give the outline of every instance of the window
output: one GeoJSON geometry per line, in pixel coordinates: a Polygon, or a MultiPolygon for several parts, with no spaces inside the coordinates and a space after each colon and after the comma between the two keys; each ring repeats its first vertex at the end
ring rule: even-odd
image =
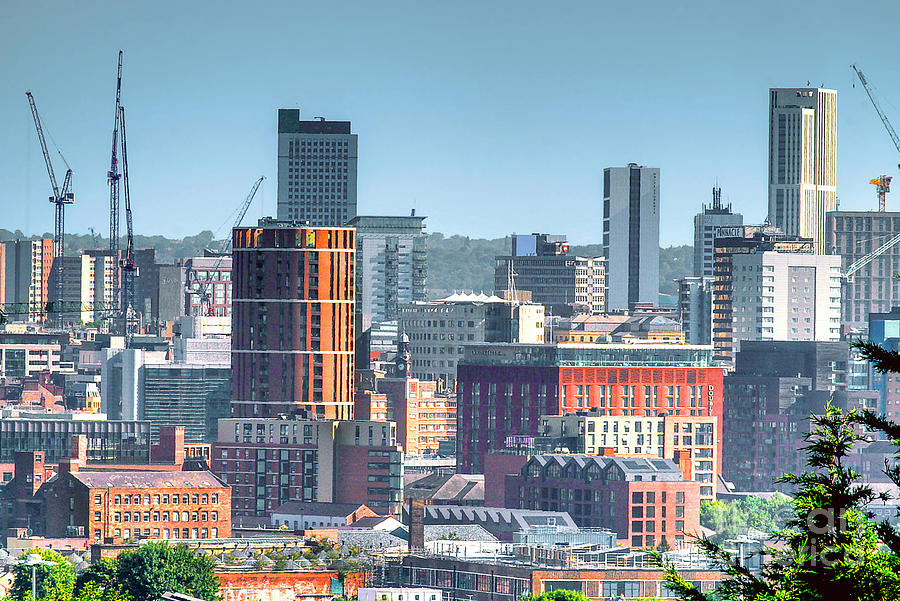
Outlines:
{"type": "Polygon", "coordinates": [[[164,494],[163,497],[163,504],[169,504],[170,501],[169,500],[170,498],[168,494],[164,494]]]}
{"type": "Polygon", "coordinates": [[[685,501],[685,493],[683,492],[676,492],[676,503],[683,504],[685,501]]]}
{"type": "MultiPolygon", "coordinates": [[[[121,495],[115,495],[114,500],[114,505],[115,503],[117,505],[122,503],[121,495]]],[[[95,499],[99,498],[99,494],[95,499]]]]}
{"type": "Polygon", "coordinates": [[[101,505],[102,503],[102,496],[98,494],[94,496],[94,504],[97,505],[101,505]]]}

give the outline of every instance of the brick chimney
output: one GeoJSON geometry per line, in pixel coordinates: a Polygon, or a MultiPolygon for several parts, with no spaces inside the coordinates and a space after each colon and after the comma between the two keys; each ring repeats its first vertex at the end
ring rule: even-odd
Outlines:
{"type": "Polygon", "coordinates": [[[424,524],[425,504],[423,499],[408,499],[408,520],[409,518],[408,529],[409,534],[408,543],[408,549],[411,553],[416,550],[421,550],[425,549],[424,524]]]}
{"type": "Polygon", "coordinates": [[[74,435],[72,441],[72,446],[70,458],[77,461],[82,465],[86,465],[87,461],[87,435],[74,435]]]}
{"type": "Polygon", "coordinates": [[[160,426],[159,433],[159,442],[151,450],[152,460],[155,462],[179,466],[184,465],[185,453],[185,430],[184,426],[160,426]]]}
{"type": "Polygon", "coordinates": [[[679,467],[683,475],[683,479],[687,481],[693,480],[693,464],[691,458],[691,452],[687,449],[679,449],[673,451],[673,460],[679,467]]]}

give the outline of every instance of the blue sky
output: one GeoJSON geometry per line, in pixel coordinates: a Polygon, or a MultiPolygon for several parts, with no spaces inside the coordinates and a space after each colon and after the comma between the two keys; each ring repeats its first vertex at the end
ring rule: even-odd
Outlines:
{"type": "Polygon", "coordinates": [[[896,176],[900,158],[859,85],[853,90],[850,63],[857,62],[875,85],[884,108],[900,128],[900,81],[893,27],[900,15],[896,2],[642,2],[420,1],[310,2],[128,2],[5,0],[0,23],[0,227],[33,233],[53,230],[49,188],[24,91],[32,90],[46,127],[75,171],[76,204],[67,211],[67,230],[108,232],[108,170],[117,50],[126,51],[122,98],[127,111],[129,154],[136,233],[181,236],[220,229],[260,174],[268,178],[248,216],[275,213],[275,116],[278,107],[300,107],[304,118],[350,119],[359,138],[359,213],[364,214],[426,214],[429,231],[484,237],[535,231],[567,234],[576,243],[600,242],[602,167],[636,162],[661,168],[662,245],[690,243],[692,219],[717,177],[726,198],[751,221],[761,221],[766,206],[767,88],[820,83],[838,89],[839,124],[838,191],[842,209],[873,209],[876,197],[867,180],[883,171],[896,176]]]}

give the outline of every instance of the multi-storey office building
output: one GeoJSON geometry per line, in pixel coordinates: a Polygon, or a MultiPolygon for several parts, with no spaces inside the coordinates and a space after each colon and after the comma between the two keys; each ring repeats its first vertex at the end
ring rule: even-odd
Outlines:
{"type": "Polygon", "coordinates": [[[733,264],[735,256],[766,251],[811,254],[815,248],[812,240],[782,235],[776,228],[765,225],[721,228],[716,231],[713,293],[712,338],[718,359],[729,361],[733,359],[734,345],[734,293],[733,264]]]}
{"type": "Polygon", "coordinates": [[[723,452],[723,476],[740,490],[774,490],[776,479],[786,472],[797,472],[805,469],[806,456],[802,451],[803,437],[809,430],[810,413],[821,413],[829,399],[845,409],[869,391],[848,391],[849,344],[842,342],[788,342],[746,341],[736,355],[735,370],[724,379],[725,401],[722,437],[729,441],[723,452]]]}
{"type": "Polygon", "coordinates": [[[357,235],[356,298],[357,313],[362,317],[362,329],[368,329],[371,324],[396,320],[400,306],[416,301],[424,301],[427,270],[426,237],[424,230],[425,217],[412,215],[408,216],[358,216],[350,220],[347,225],[356,228],[357,235]]]}
{"type": "Polygon", "coordinates": [[[506,507],[568,512],[579,526],[608,528],[616,532],[620,541],[634,547],[654,547],[664,541],[669,545],[699,530],[700,496],[700,482],[685,480],[678,464],[666,459],[627,458],[581,455],[554,454],[533,456],[517,474],[506,476],[506,507]]]}
{"type": "Polygon", "coordinates": [[[652,417],[662,415],[689,416],[713,416],[721,420],[723,368],[713,358],[713,348],[705,346],[646,344],[541,345],[506,344],[475,344],[466,346],[466,354],[458,368],[458,408],[457,465],[459,472],[481,472],[485,453],[502,448],[508,436],[535,436],[540,433],[540,417],[592,410],[608,415],[652,417]]]}
{"type": "Polygon", "coordinates": [[[769,121],[769,184],[768,221],[787,235],[813,238],[816,254],[826,253],[826,213],[836,210],[837,90],[818,88],[771,88],[770,92],[769,121]]]}
{"type": "Polygon", "coordinates": [[[712,343],[712,305],[714,281],[712,277],[703,276],[701,277],[686,277],[676,280],[678,288],[678,317],[683,329],[685,339],[688,344],[708,345],[712,343]]]}
{"type": "Polygon", "coordinates": [[[608,286],[606,304],[607,310],[623,310],[631,308],[637,303],[658,304],[659,282],[659,226],[660,204],[660,170],[630,163],[625,167],[611,167],[603,170],[603,245],[607,266],[607,281],[616,284],[608,286]]]}
{"type": "Polygon", "coordinates": [[[601,313],[606,310],[606,260],[602,257],[580,257],[569,255],[569,246],[564,236],[541,234],[515,235],[511,236],[511,255],[495,257],[494,288],[496,294],[504,298],[510,298],[522,291],[530,292],[530,301],[546,306],[552,314],[565,316],[580,312],[601,313]]]}
{"type": "Polygon", "coordinates": [[[50,298],[49,291],[51,270],[53,261],[53,240],[49,238],[35,240],[19,240],[0,243],[0,304],[21,304],[24,309],[9,313],[8,320],[15,321],[42,321],[45,317],[44,309],[50,298]]]}
{"type": "Polygon", "coordinates": [[[305,222],[314,227],[341,227],[357,215],[357,135],[351,133],[351,123],[347,121],[327,121],[323,118],[302,122],[299,109],[278,109],[278,182],[277,219],[305,222]]]}
{"type": "Polygon", "coordinates": [[[150,424],[152,442],[158,441],[160,427],[181,425],[185,427],[185,440],[190,443],[213,442],[216,438],[218,420],[231,415],[230,401],[231,369],[229,365],[188,363],[145,365],[141,371],[141,417],[150,424]]]}
{"type": "Polygon", "coordinates": [[[266,218],[259,221],[259,226],[235,228],[233,249],[234,265],[234,306],[232,318],[232,407],[235,416],[274,416],[302,411],[320,418],[350,419],[353,407],[355,272],[355,231],[350,228],[312,228],[266,218]]]}
{"type": "Polygon", "coordinates": [[[423,380],[439,382],[438,392],[455,390],[457,377],[457,365],[464,352],[463,344],[477,342],[503,342],[544,343],[544,309],[543,305],[506,301],[495,296],[455,294],[442,300],[411,303],[400,308],[399,331],[409,337],[410,365],[410,376],[423,380]]]}
{"type": "Polygon", "coordinates": [[[841,268],[840,257],[833,255],[818,255],[769,251],[762,251],[751,254],[735,254],[732,259],[732,278],[733,343],[749,340],[807,340],[836,341],[840,339],[840,314],[841,268]]]}
{"type": "Polygon", "coordinates": [[[224,317],[231,315],[232,305],[232,256],[220,256],[210,253],[209,256],[186,258],[183,267],[185,271],[184,306],[183,315],[195,316],[208,315],[224,317]]]}
{"type": "MultiPolygon", "coordinates": [[[[900,301],[900,281],[894,276],[900,272],[900,245],[894,245],[857,271],[843,285],[841,299],[843,325],[856,329],[866,328],[869,313],[886,313],[900,301]]],[[[841,256],[843,271],[879,248],[900,232],[900,212],[850,211],[835,211],[827,213],[826,226],[829,253],[841,256]]]]}
{"type": "Polygon", "coordinates": [[[42,372],[56,373],[61,370],[61,349],[69,343],[69,334],[0,332],[0,379],[10,381],[33,377],[42,372]]]}
{"type": "Polygon", "coordinates": [[[70,457],[74,438],[81,435],[87,437],[86,458],[93,464],[145,464],[150,462],[150,425],[147,421],[127,420],[107,420],[105,414],[89,413],[36,413],[9,411],[0,420],[0,463],[13,463],[16,451],[42,451],[48,463],[57,463],[70,457]]]}
{"type": "Polygon", "coordinates": [[[689,468],[685,476],[689,479],[701,482],[700,493],[701,500],[715,500],[715,479],[721,472],[721,439],[718,420],[715,416],[682,416],[668,415],[649,417],[601,415],[590,412],[557,416],[542,416],[541,421],[541,437],[574,453],[593,455],[602,455],[609,448],[616,456],[645,455],[681,461],[683,456],[688,458],[683,466],[689,468]]]}
{"type": "Polygon", "coordinates": [[[157,265],[159,283],[158,300],[158,311],[159,319],[162,323],[175,321],[178,317],[186,315],[185,308],[186,273],[185,265],[181,262],[177,262],[171,265],[165,264],[157,265]]]}
{"type": "Polygon", "coordinates": [[[342,421],[265,418],[232,418],[219,420],[218,440],[213,446],[212,470],[231,486],[233,491],[233,508],[235,515],[268,516],[274,508],[288,501],[353,503],[364,504],[378,511],[396,511],[402,499],[402,449],[396,443],[396,425],[391,422],[351,420],[342,421]]]}
{"type": "Polygon", "coordinates": [[[694,216],[694,240],[693,277],[698,278],[712,278],[714,274],[713,266],[715,255],[715,241],[716,231],[721,227],[743,226],[743,215],[739,213],[732,213],[731,204],[725,205],[721,202],[721,188],[715,186],[712,193],[713,199],[710,205],[703,204],[702,212],[694,216]]]}

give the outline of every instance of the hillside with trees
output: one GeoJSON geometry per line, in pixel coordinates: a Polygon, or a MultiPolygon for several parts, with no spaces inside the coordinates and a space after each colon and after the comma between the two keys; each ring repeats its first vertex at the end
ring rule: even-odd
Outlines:
{"type": "MultiPolygon", "coordinates": [[[[457,235],[449,236],[436,232],[428,234],[428,269],[427,286],[429,298],[440,298],[457,290],[489,292],[493,290],[494,256],[508,254],[511,244],[509,236],[495,239],[480,239],[457,235]]],[[[196,235],[178,239],[170,239],[163,236],[135,235],[135,248],[155,248],[158,263],[166,263],[192,256],[202,255],[204,248],[219,248],[224,241],[215,239],[213,232],[205,229],[196,235]]],[[[676,291],[673,279],[691,274],[692,266],[692,246],[684,245],[660,249],[660,293],[673,295],[676,291]]],[[[85,249],[108,248],[108,238],[86,234],[66,234],[66,254],[72,254],[85,249]]],[[[48,237],[52,239],[52,233],[46,233],[41,236],[26,236],[20,230],[13,231],[0,229],[0,242],[48,237]]],[[[582,256],[602,256],[602,247],[598,244],[586,245],[573,245],[570,252],[582,256]]]]}

